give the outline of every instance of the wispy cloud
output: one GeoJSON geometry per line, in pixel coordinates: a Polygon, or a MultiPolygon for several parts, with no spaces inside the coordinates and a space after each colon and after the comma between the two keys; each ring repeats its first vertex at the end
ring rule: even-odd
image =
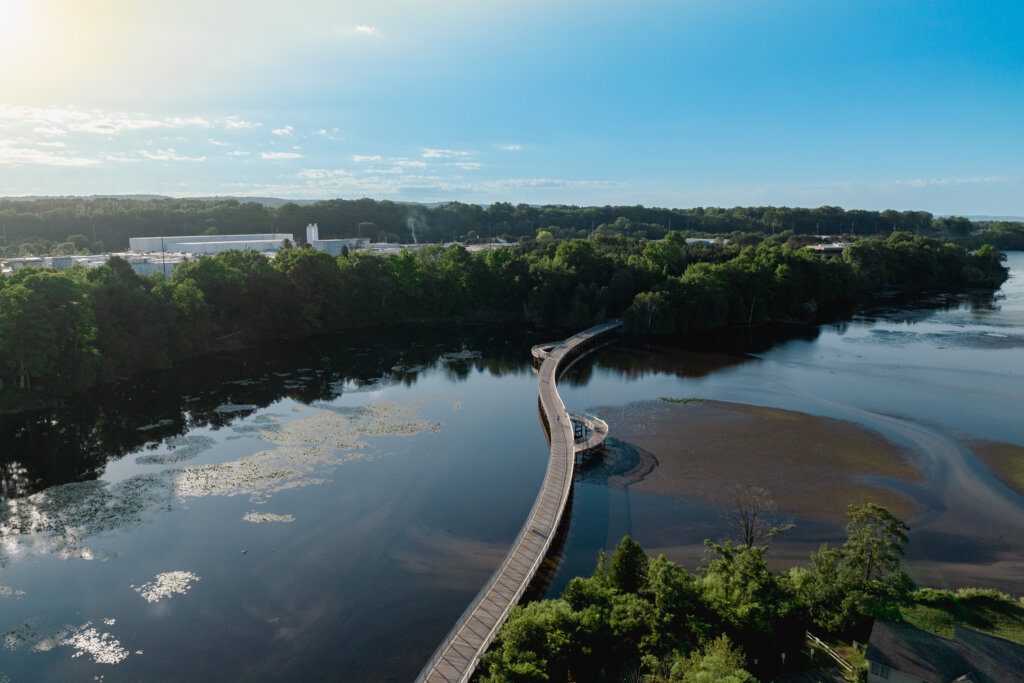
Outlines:
{"type": "Polygon", "coordinates": [[[38,126],[32,129],[32,132],[36,134],[51,137],[65,137],[68,135],[67,131],[62,128],[56,127],[38,126]]]}
{"type": "Polygon", "coordinates": [[[477,170],[481,168],[483,164],[476,162],[455,162],[450,165],[460,168],[464,170],[477,170]]]}
{"type": "Polygon", "coordinates": [[[236,116],[227,116],[220,120],[224,128],[228,130],[241,130],[254,129],[259,127],[263,124],[247,121],[236,116]]]}
{"type": "Polygon", "coordinates": [[[499,148],[502,151],[512,152],[517,151],[521,151],[523,148],[523,146],[519,144],[507,144],[503,145],[500,145],[499,148]]]}
{"type": "Polygon", "coordinates": [[[362,24],[358,24],[353,27],[354,31],[362,35],[375,36],[380,34],[377,28],[373,26],[362,24]]]}
{"type": "Polygon", "coordinates": [[[140,151],[141,156],[151,160],[162,161],[189,162],[202,162],[206,160],[205,156],[192,157],[180,154],[173,148],[159,149],[154,152],[146,150],[140,151]]]}
{"type": "Polygon", "coordinates": [[[71,106],[59,107],[43,107],[0,105],[0,120],[31,126],[36,134],[63,137],[70,131],[106,135],[116,135],[126,131],[136,131],[157,129],[222,128],[227,130],[255,128],[260,125],[235,116],[212,118],[201,116],[155,116],[138,112],[127,112],[80,108],[71,106]]]}
{"type": "Polygon", "coordinates": [[[291,136],[294,132],[294,126],[290,125],[285,126],[280,128],[275,128],[270,132],[274,135],[281,136],[291,136]]]}
{"type": "Polygon", "coordinates": [[[430,195],[438,197],[448,196],[453,193],[477,195],[499,195],[506,192],[576,190],[604,190],[627,187],[625,183],[601,180],[542,178],[510,178],[473,182],[466,181],[457,176],[447,176],[418,173],[409,173],[404,169],[394,167],[387,169],[367,169],[359,171],[344,168],[330,169],[304,169],[296,174],[297,184],[266,187],[262,190],[302,196],[326,196],[346,194],[367,196],[377,194],[395,196],[411,195],[416,196],[430,195]]]}
{"type": "Polygon", "coordinates": [[[261,152],[261,158],[265,160],[288,160],[304,158],[303,154],[291,152],[261,152]]]}
{"type": "Polygon", "coordinates": [[[207,140],[208,144],[215,146],[222,147],[230,146],[228,142],[219,141],[211,138],[207,140]]]}
{"type": "Polygon", "coordinates": [[[472,156],[473,152],[464,150],[441,149],[435,148],[424,148],[421,155],[425,158],[459,158],[472,156]]]}
{"type": "Polygon", "coordinates": [[[31,165],[65,167],[80,167],[97,165],[99,161],[95,159],[52,152],[44,149],[31,148],[13,145],[8,141],[0,141],[0,166],[18,166],[31,165]]]}
{"type": "Polygon", "coordinates": [[[355,162],[360,163],[381,161],[382,157],[379,155],[352,155],[352,161],[355,162]]]}
{"type": "Polygon", "coordinates": [[[226,156],[239,157],[245,157],[250,155],[250,152],[243,150],[234,150],[226,152],[226,156]]]}
{"type": "Polygon", "coordinates": [[[982,177],[946,178],[916,179],[884,181],[880,184],[884,186],[906,187],[913,188],[942,187],[973,185],[987,185],[1000,184],[1009,182],[1010,178],[1003,176],[984,176],[982,177]]]}

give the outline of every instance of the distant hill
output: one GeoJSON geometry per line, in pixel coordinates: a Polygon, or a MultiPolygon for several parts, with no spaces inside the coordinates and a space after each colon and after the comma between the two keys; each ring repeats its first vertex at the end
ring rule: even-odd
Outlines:
{"type": "Polygon", "coordinates": [[[966,216],[969,220],[977,222],[994,221],[1019,222],[1024,222],[1024,217],[1020,216],[999,216],[977,215],[966,216]]]}
{"type": "Polygon", "coordinates": [[[299,205],[310,205],[322,200],[302,199],[293,199],[266,197],[218,196],[189,197],[183,198],[153,194],[111,194],[107,195],[89,195],[85,196],[73,195],[35,195],[4,197],[0,197],[0,199],[14,201],[33,201],[49,199],[80,199],[84,200],[117,199],[142,201],[183,199],[201,201],[233,200],[243,203],[252,202],[271,208],[278,208],[287,203],[293,203],[299,205]]]}

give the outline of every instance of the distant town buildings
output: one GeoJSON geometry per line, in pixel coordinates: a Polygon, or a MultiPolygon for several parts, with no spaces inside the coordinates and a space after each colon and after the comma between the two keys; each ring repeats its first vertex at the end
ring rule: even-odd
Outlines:
{"type": "MultiPolygon", "coordinates": [[[[166,236],[129,238],[129,252],[74,256],[49,256],[6,259],[2,264],[2,273],[13,273],[27,267],[48,268],[62,270],[77,265],[88,269],[106,263],[113,255],[126,260],[138,275],[145,276],[160,272],[169,278],[177,266],[191,258],[204,255],[213,255],[233,250],[254,250],[272,257],[292,240],[292,235],[287,233],[259,234],[166,236]]],[[[337,256],[347,251],[364,250],[383,255],[395,254],[408,249],[417,249],[430,246],[426,244],[372,243],[369,238],[320,239],[318,226],[314,223],[306,226],[306,242],[309,247],[337,256]]],[[[466,245],[466,249],[472,252],[515,246],[500,239],[497,243],[466,245]]]]}
{"type": "Polygon", "coordinates": [[[319,237],[319,229],[317,223],[307,224],[306,231],[306,243],[313,248],[334,255],[341,255],[344,249],[352,250],[359,249],[364,249],[370,246],[370,238],[353,238],[322,240],[319,237]]]}
{"type": "Polygon", "coordinates": [[[276,252],[283,248],[286,242],[292,240],[292,235],[285,233],[264,234],[216,235],[167,236],[129,238],[129,251],[137,254],[171,252],[185,253],[199,255],[212,255],[232,250],[252,250],[260,252],[276,252]]]}

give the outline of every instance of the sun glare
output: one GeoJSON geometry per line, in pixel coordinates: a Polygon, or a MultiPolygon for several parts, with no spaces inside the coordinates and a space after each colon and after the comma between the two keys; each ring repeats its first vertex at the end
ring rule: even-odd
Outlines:
{"type": "Polygon", "coordinates": [[[31,39],[35,26],[35,18],[32,0],[0,0],[0,49],[8,48],[25,42],[31,39]]]}

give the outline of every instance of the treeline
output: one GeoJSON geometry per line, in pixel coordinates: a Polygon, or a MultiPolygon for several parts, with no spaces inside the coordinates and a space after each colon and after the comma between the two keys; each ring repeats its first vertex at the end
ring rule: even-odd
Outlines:
{"type": "Polygon", "coordinates": [[[970,246],[976,248],[988,243],[996,248],[1005,251],[1024,251],[1024,223],[1018,222],[994,221],[996,222],[977,222],[978,233],[972,235],[968,242],[970,246]]]}
{"type": "Polygon", "coordinates": [[[870,503],[849,508],[846,541],[838,546],[824,545],[811,555],[809,566],[775,574],[766,567],[767,537],[755,535],[742,542],[707,543],[706,561],[693,574],[662,556],[650,559],[638,544],[626,536],[609,559],[601,554],[592,577],[572,579],[560,598],[515,607],[483,661],[482,680],[494,683],[536,681],[644,681],[648,683],[722,681],[745,683],[783,669],[782,654],[786,653],[785,669],[799,669],[808,628],[817,635],[866,640],[874,619],[901,620],[901,608],[912,604],[914,584],[900,568],[908,528],[881,506],[870,503]]]}
{"type": "Polygon", "coordinates": [[[608,318],[622,316],[631,332],[677,334],[736,323],[751,324],[779,318],[811,318],[816,312],[850,302],[871,289],[887,286],[955,290],[970,286],[997,286],[1006,276],[998,251],[986,247],[973,254],[948,242],[898,233],[884,240],[859,241],[841,258],[824,258],[809,250],[790,247],[785,240],[768,238],[757,246],[687,244],[678,232],[661,242],[647,242],[619,236],[566,240],[547,238],[474,254],[459,246],[431,246],[387,256],[359,253],[337,258],[308,248],[287,248],[272,259],[251,251],[199,257],[178,267],[169,281],[159,274],[142,279],[121,258],[89,271],[78,267],[61,272],[31,268],[0,278],[0,395],[9,403],[70,392],[144,371],[168,369],[177,360],[268,339],[292,338],[398,323],[466,321],[515,322],[545,328],[581,328],[608,318]]]}
{"type": "Polygon", "coordinates": [[[816,208],[756,207],[674,209],[637,206],[536,206],[498,202],[486,207],[456,202],[430,206],[367,199],[322,201],[300,205],[289,201],[278,207],[229,199],[206,200],[105,198],[48,198],[31,200],[0,200],[0,226],[4,235],[3,254],[10,256],[126,250],[129,237],[187,234],[292,233],[294,242],[302,244],[307,223],[319,223],[322,238],[366,236],[376,241],[438,242],[502,237],[511,241],[535,236],[542,230],[558,238],[586,237],[595,234],[615,234],[647,239],[660,239],[672,231],[716,235],[752,233],[811,235],[816,234],[866,236],[902,231],[928,235],[967,236],[978,226],[963,218],[936,218],[928,212],[847,210],[830,206],[816,208]]]}
{"type": "Polygon", "coordinates": [[[638,293],[624,315],[626,330],[639,333],[681,334],[728,325],[749,324],[788,318],[807,319],[821,313],[832,312],[869,292],[887,289],[904,292],[997,287],[1008,277],[1002,253],[987,244],[971,254],[964,247],[947,241],[897,232],[884,239],[860,240],[845,249],[841,258],[821,258],[812,250],[790,248],[767,240],[755,249],[745,249],[729,261],[693,263],[682,270],[673,264],[681,250],[680,240],[671,238],[646,246],[644,253],[647,264],[665,264],[662,272],[668,274],[657,287],[638,293]]]}

